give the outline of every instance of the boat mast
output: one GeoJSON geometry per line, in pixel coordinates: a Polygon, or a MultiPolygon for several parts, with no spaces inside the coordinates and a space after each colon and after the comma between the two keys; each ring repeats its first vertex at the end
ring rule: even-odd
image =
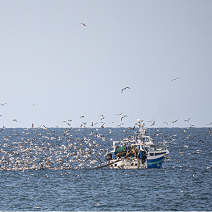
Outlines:
{"type": "Polygon", "coordinates": [[[143,121],[144,120],[137,119],[137,126],[139,127],[139,131],[138,138],[140,139],[141,145],[140,143],[141,147],[142,149],[144,145],[144,141],[145,133],[143,129],[144,124],[145,123],[141,124],[143,121]]]}
{"type": "Polygon", "coordinates": [[[137,124],[139,128],[139,130],[141,137],[145,136],[145,133],[143,129],[144,124],[141,125],[141,124],[143,121],[144,120],[137,119],[137,124]]]}

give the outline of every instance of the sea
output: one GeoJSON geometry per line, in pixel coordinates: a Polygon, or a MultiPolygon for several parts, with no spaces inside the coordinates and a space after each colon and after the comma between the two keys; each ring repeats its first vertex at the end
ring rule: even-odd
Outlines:
{"type": "Polygon", "coordinates": [[[0,136],[0,210],[3,211],[208,211],[212,210],[212,133],[210,128],[197,128],[193,127],[185,128],[167,128],[147,129],[147,134],[153,138],[155,143],[166,142],[169,152],[169,157],[163,164],[162,168],[154,169],[137,169],[133,170],[101,168],[95,168],[105,164],[105,156],[106,152],[111,150],[111,146],[113,141],[137,135],[138,129],[119,128],[48,128],[44,126],[39,128],[11,128],[1,129],[0,136]]]}

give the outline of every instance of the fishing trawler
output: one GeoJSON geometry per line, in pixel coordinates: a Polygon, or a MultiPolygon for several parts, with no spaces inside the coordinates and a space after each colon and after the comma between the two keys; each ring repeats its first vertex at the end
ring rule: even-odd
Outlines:
{"type": "Polygon", "coordinates": [[[137,122],[137,126],[139,127],[139,131],[136,137],[135,138],[131,136],[126,139],[124,139],[121,141],[114,141],[113,144],[113,150],[105,155],[107,162],[106,166],[113,169],[132,169],[153,168],[161,168],[164,160],[169,157],[168,156],[169,152],[167,148],[167,143],[165,142],[161,143],[160,148],[158,145],[154,144],[153,139],[149,136],[146,135],[146,131],[143,128],[142,121],[138,119],[137,122]]]}

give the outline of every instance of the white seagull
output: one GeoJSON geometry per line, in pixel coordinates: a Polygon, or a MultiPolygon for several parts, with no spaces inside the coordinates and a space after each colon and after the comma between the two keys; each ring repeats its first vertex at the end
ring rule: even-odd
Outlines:
{"type": "Polygon", "coordinates": [[[129,89],[130,89],[130,87],[126,87],[122,89],[121,92],[121,94],[124,90],[129,89]]]}

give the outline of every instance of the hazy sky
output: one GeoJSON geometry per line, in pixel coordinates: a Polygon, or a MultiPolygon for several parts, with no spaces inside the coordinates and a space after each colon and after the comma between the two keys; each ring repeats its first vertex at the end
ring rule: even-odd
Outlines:
{"type": "Polygon", "coordinates": [[[212,0],[206,0],[105,0],[34,0],[0,0],[0,69],[1,73],[0,94],[0,111],[0,127],[31,127],[32,122],[36,128],[43,124],[49,127],[67,127],[66,121],[72,118],[71,127],[79,127],[82,122],[87,122],[86,128],[100,120],[99,115],[104,115],[105,127],[114,127],[118,124],[123,123],[123,127],[133,126],[137,119],[143,119],[149,127],[153,118],[157,127],[186,127],[192,124],[198,127],[207,127],[212,120],[212,0]],[[127,116],[121,121],[120,113],[127,116]],[[120,93],[123,87],[131,87],[120,93]],[[188,123],[183,120],[191,118],[188,123]],[[179,120],[173,124],[169,121],[179,120]],[[85,27],[80,23],[86,23],[85,27]],[[17,118],[17,122],[12,120],[17,118]],[[167,126],[164,122],[169,122],[167,126]]]}

